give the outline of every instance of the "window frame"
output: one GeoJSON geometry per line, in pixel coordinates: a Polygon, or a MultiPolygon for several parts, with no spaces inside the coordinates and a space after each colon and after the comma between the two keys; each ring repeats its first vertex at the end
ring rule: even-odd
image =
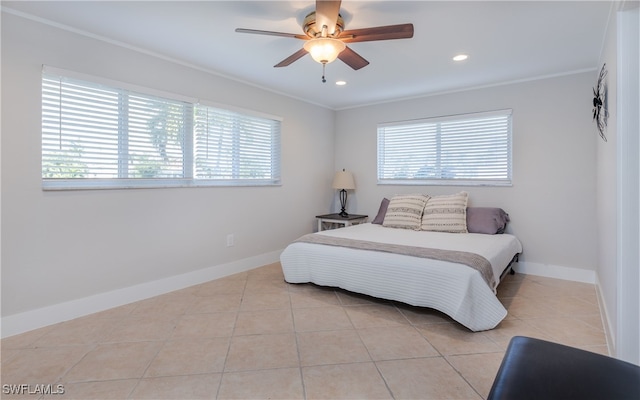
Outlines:
{"type": "MultiPolygon", "coordinates": [[[[213,187],[220,186],[281,186],[281,126],[282,118],[275,116],[235,107],[231,107],[180,95],[66,70],[43,65],[41,80],[43,95],[41,102],[42,107],[41,124],[41,178],[43,190],[121,189],[152,188],[213,187]],[[117,152],[118,178],[45,178],[45,104],[44,89],[45,78],[56,77],[82,82],[88,85],[100,86],[120,92],[175,102],[186,103],[180,123],[184,125],[184,137],[181,142],[182,150],[180,161],[182,168],[180,177],[155,178],[129,178],[126,171],[123,178],[123,164],[128,162],[129,154],[123,144],[132,137],[132,133],[118,127],[117,139],[119,143],[117,152]],[[241,177],[230,179],[205,179],[197,178],[195,161],[197,110],[203,106],[234,115],[238,122],[246,119],[261,119],[267,121],[271,129],[270,133],[271,147],[267,150],[267,156],[270,163],[269,177],[260,179],[249,179],[241,177]]],[[[118,119],[127,118],[120,115],[123,111],[119,108],[118,119]]],[[[130,168],[127,163],[124,169],[130,168]]],[[[110,137],[115,138],[112,132],[110,137]]],[[[76,162],[82,158],[76,158],[76,162]]]]}
{"type": "MultiPolygon", "coordinates": [[[[461,114],[391,122],[381,123],[377,125],[377,159],[376,172],[378,185],[401,185],[448,186],[513,186],[513,145],[512,108],[492,111],[461,114]],[[448,123],[460,123],[464,121],[495,118],[502,117],[506,118],[506,137],[502,144],[505,148],[503,157],[506,157],[505,173],[507,177],[501,178],[447,178],[443,177],[417,178],[413,177],[397,178],[385,178],[384,175],[389,173],[385,170],[389,163],[382,165],[385,152],[384,142],[389,139],[385,135],[385,129],[404,129],[405,133],[413,127],[418,127],[422,125],[433,125],[433,137],[435,149],[430,148],[433,157],[440,163],[443,154],[440,150],[442,138],[440,128],[441,124],[448,123]]],[[[442,175],[443,165],[440,164],[435,167],[442,175]]],[[[426,157],[426,153],[415,153],[421,156],[426,157]]],[[[401,164],[391,164],[401,168],[401,164]]],[[[420,172],[416,171],[414,175],[420,172]]]]}

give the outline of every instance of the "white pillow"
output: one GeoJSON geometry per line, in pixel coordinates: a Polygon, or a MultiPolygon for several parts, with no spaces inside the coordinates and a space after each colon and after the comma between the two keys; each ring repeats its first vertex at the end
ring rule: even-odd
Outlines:
{"type": "Polygon", "coordinates": [[[424,209],[421,225],[421,230],[430,231],[458,233],[467,233],[466,214],[468,198],[468,192],[461,192],[456,194],[450,195],[433,196],[429,198],[424,209]]]}
{"type": "Polygon", "coordinates": [[[391,198],[382,225],[386,227],[409,229],[420,230],[423,212],[424,208],[430,196],[421,194],[411,194],[409,195],[397,195],[391,198]]]}

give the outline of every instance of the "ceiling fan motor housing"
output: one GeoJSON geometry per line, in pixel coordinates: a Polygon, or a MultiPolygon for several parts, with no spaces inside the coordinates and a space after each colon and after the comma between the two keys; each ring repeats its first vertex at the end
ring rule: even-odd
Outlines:
{"type": "MultiPolygon", "coordinates": [[[[322,36],[322,27],[316,26],[316,15],[315,10],[306,16],[303,23],[303,29],[306,35],[310,37],[310,38],[314,38],[322,36]]],[[[328,32],[328,36],[334,38],[338,37],[342,33],[344,29],[344,21],[340,14],[338,18],[335,25],[335,32],[328,32]]]]}

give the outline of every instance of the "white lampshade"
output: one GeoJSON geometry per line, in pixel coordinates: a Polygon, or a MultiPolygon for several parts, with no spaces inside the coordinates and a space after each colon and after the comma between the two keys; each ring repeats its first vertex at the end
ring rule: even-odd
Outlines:
{"type": "Polygon", "coordinates": [[[346,189],[351,190],[355,189],[355,184],[353,176],[351,172],[348,172],[343,169],[342,171],[339,171],[335,174],[332,186],[335,189],[346,189]]]}
{"type": "Polygon", "coordinates": [[[313,59],[318,62],[324,64],[333,62],[346,47],[345,43],[339,40],[331,38],[321,37],[308,40],[303,46],[306,51],[310,53],[313,59]]]}

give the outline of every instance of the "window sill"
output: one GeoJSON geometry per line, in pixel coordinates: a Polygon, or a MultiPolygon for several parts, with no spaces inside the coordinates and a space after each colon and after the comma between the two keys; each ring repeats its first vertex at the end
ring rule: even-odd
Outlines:
{"type": "Polygon", "coordinates": [[[236,180],[210,180],[170,179],[78,179],[69,180],[58,179],[54,180],[42,180],[42,191],[88,190],[138,189],[180,188],[217,187],[242,187],[281,186],[280,180],[246,180],[242,181],[236,180]]]}

